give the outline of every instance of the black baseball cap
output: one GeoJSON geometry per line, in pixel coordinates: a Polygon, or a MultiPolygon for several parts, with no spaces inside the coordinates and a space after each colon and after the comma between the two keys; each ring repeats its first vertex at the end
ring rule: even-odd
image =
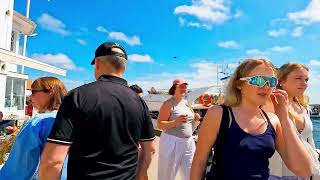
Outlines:
{"type": "Polygon", "coordinates": [[[127,60],[127,56],[126,52],[124,48],[118,44],[114,42],[105,42],[98,47],[95,52],[95,56],[91,63],[91,65],[95,64],[95,58],[101,56],[112,55],[124,58],[127,60]],[[124,52],[122,53],[116,51],[113,51],[113,48],[117,48],[124,52]]]}

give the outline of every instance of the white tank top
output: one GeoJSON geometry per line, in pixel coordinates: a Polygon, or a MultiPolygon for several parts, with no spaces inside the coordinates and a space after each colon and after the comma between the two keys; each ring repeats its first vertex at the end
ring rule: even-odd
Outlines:
{"type": "MultiPolygon", "coordinates": [[[[295,176],[295,174],[290,171],[286,166],[284,162],[282,161],[281,157],[277,151],[276,151],[272,157],[269,160],[270,175],[282,177],[283,176],[295,176]]],[[[299,134],[297,130],[297,133],[300,138],[301,139],[307,142],[314,148],[315,148],[315,146],[313,138],[313,127],[312,122],[308,113],[306,109],[304,108],[302,108],[305,122],[305,126],[302,132],[299,134]]]]}

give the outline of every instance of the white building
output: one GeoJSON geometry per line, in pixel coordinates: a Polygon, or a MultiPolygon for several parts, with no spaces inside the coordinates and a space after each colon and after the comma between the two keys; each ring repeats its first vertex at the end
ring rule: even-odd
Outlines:
{"type": "MultiPolygon", "coordinates": [[[[19,44],[19,40],[25,35],[31,35],[34,31],[36,27],[35,23],[26,17],[14,11],[14,0],[1,0],[0,13],[0,109],[4,114],[5,117],[11,114],[18,115],[19,117],[23,117],[25,112],[26,86],[26,80],[28,80],[29,76],[23,72],[24,67],[28,67],[34,69],[59,75],[65,76],[66,72],[65,70],[34,60],[25,56],[19,55],[19,50],[24,47],[19,44]]],[[[27,0],[28,4],[31,0],[27,0]]]]}

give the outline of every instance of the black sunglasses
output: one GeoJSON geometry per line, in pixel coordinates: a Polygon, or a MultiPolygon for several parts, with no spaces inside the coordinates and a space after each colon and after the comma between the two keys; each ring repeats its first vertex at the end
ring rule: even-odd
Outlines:
{"type": "Polygon", "coordinates": [[[34,94],[38,93],[39,92],[49,92],[49,90],[45,89],[40,89],[38,90],[31,90],[31,93],[34,94]]]}

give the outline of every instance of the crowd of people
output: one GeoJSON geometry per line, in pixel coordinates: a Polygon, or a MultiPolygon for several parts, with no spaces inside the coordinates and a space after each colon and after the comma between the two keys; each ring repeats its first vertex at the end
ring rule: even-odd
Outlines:
{"type": "Polygon", "coordinates": [[[24,180],[29,179],[74,179],[147,180],[148,176],[147,172],[155,152],[159,153],[157,180],[174,180],[179,172],[182,180],[279,180],[318,180],[320,175],[318,158],[312,134],[312,124],[308,111],[308,103],[305,93],[308,86],[309,70],[305,65],[298,63],[289,63],[277,68],[267,59],[247,59],[240,64],[230,78],[224,94],[224,102],[220,105],[210,106],[204,118],[195,112],[185,99],[188,83],[182,79],[174,80],[168,94],[173,95],[161,105],[157,123],[158,128],[162,130],[159,142],[159,149],[155,148],[155,134],[147,106],[141,97],[143,90],[137,85],[129,86],[123,75],[126,69],[127,53],[123,47],[113,42],[105,42],[96,49],[94,58],[90,64],[95,66],[94,73],[96,81],[76,88],[68,92],[62,82],[54,77],[42,77],[35,80],[32,84],[31,104],[40,112],[26,122],[19,132],[6,162],[0,171],[0,179],[24,180]],[[192,136],[193,132],[200,124],[200,133],[196,143],[192,136]],[[212,166],[208,169],[208,161],[212,154],[212,166]]]}

